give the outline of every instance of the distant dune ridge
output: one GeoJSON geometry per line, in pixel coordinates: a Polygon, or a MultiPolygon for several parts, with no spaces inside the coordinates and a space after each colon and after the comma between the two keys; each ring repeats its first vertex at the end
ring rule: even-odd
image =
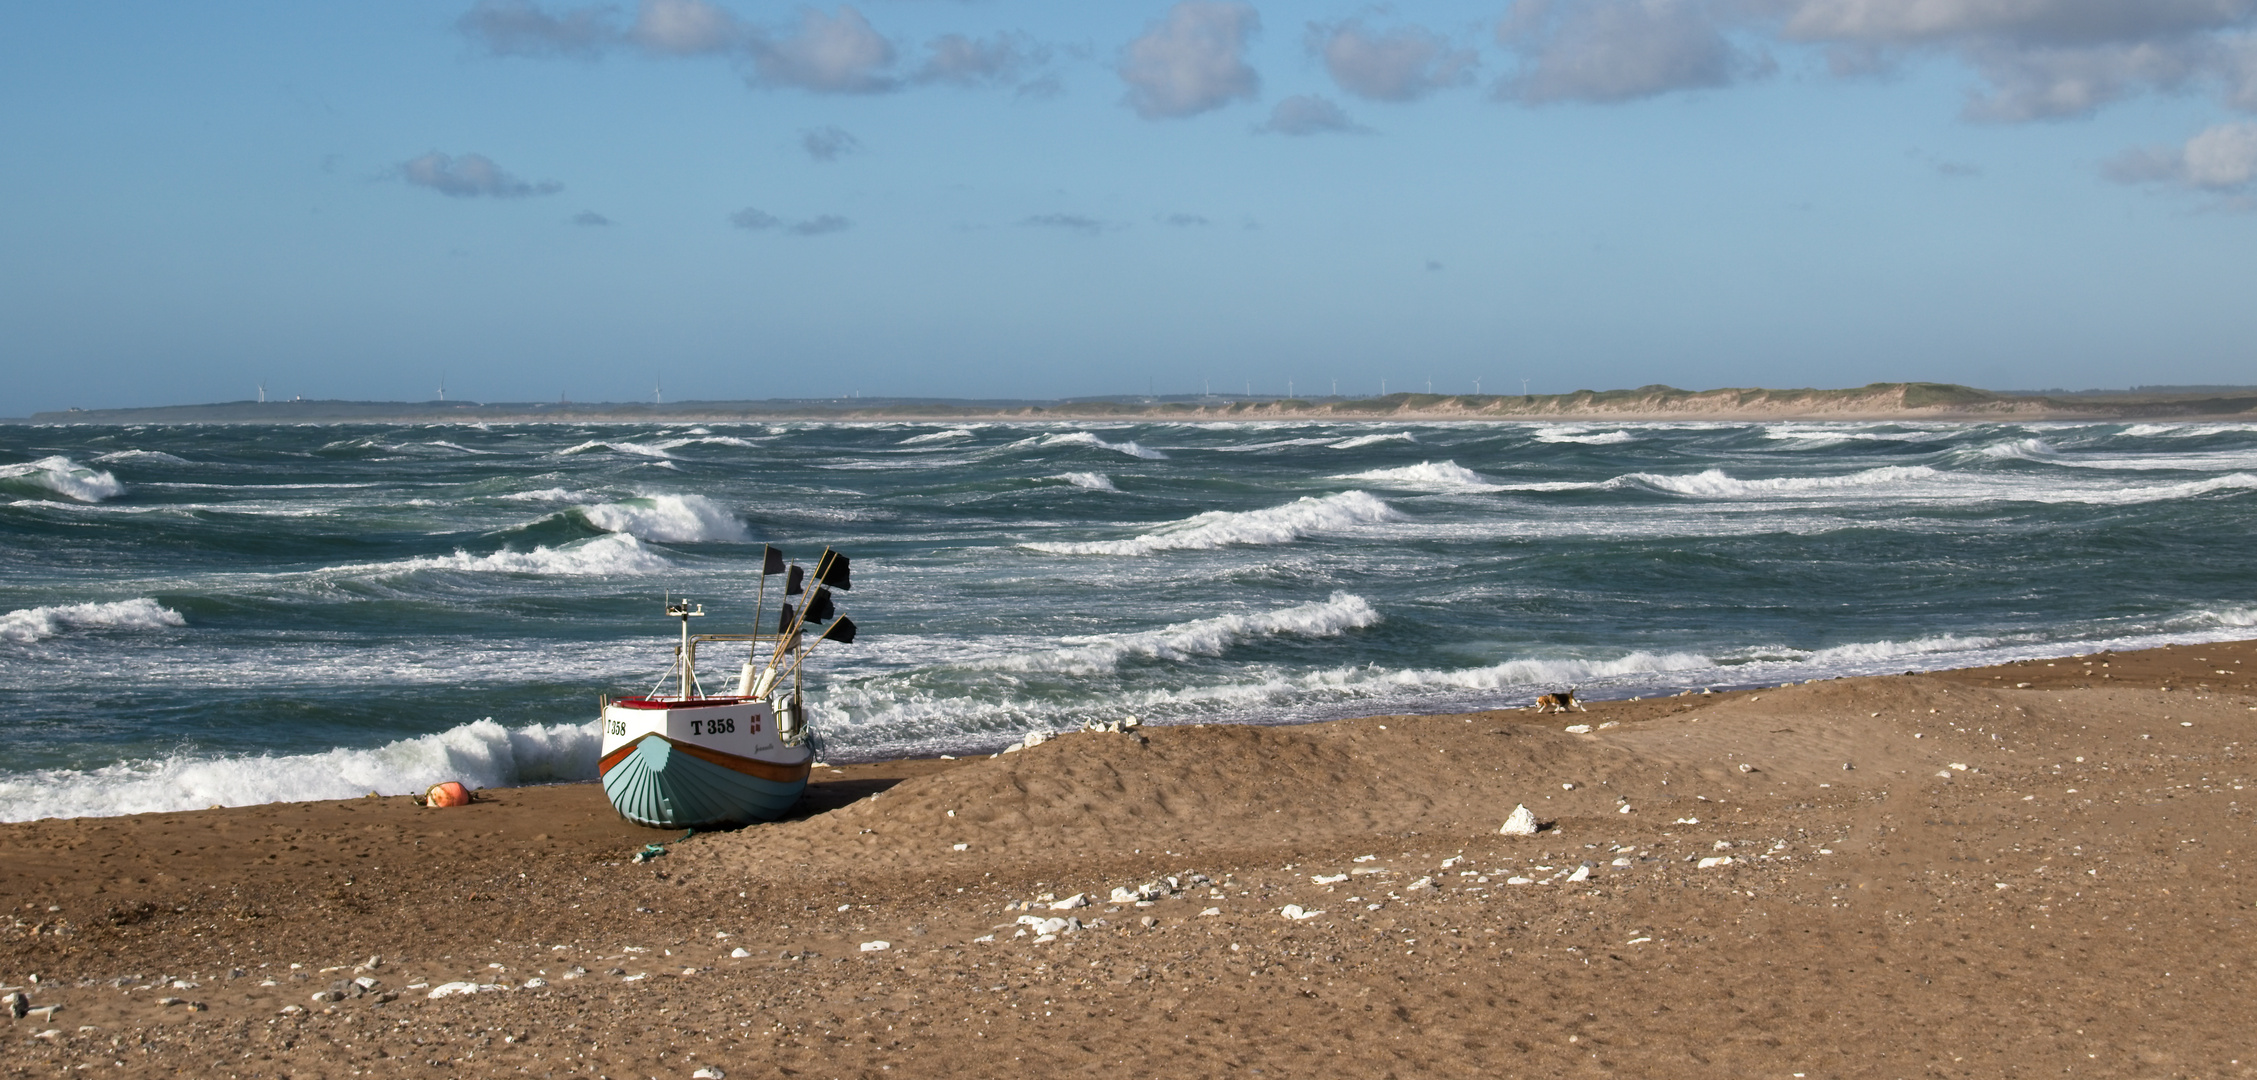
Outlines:
{"type": "Polygon", "coordinates": [[[1569,394],[1469,395],[1399,393],[1367,398],[1304,398],[1227,395],[1121,396],[1044,400],[863,397],[655,403],[580,403],[378,402],[334,400],[244,401],[209,404],[36,413],[30,422],[42,424],[673,421],[692,422],[772,419],[862,421],[993,419],[1013,420],[1500,419],[1606,418],[1615,420],[1742,419],[1870,420],[2111,419],[2257,416],[2257,387],[2143,388],[2120,392],[1996,392],[1943,383],[1892,382],[1845,389],[1728,388],[1693,391],[1662,385],[1607,391],[1579,390],[1569,394]]]}

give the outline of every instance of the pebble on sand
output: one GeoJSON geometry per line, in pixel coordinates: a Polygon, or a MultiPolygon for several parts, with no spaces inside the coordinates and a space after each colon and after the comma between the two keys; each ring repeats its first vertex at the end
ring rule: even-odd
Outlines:
{"type": "Polygon", "coordinates": [[[859,946],[859,950],[863,952],[876,952],[891,949],[891,943],[883,940],[863,941],[859,946]]]}
{"type": "Polygon", "coordinates": [[[1324,914],[1321,910],[1314,911],[1304,910],[1301,906],[1293,904],[1287,904],[1280,911],[1281,916],[1288,920],[1299,921],[1309,919],[1324,914]]]}
{"type": "Polygon", "coordinates": [[[1697,864],[1697,868],[1704,869],[1733,864],[1734,860],[1732,856],[1712,856],[1701,858],[1697,864]]]}
{"type": "Polygon", "coordinates": [[[1078,893],[1048,905],[1051,910],[1069,910],[1086,906],[1088,902],[1086,894],[1078,893]]]}

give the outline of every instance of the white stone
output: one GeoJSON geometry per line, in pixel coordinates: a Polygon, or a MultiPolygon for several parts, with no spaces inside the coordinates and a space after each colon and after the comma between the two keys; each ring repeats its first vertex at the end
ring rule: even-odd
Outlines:
{"type": "Polygon", "coordinates": [[[749,950],[741,947],[737,947],[729,954],[733,958],[747,958],[752,955],[749,950]]]}
{"type": "Polygon", "coordinates": [[[426,996],[432,999],[460,995],[471,995],[484,992],[504,991],[507,987],[495,984],[480,984],[473,982],[460,981],[445,983],[432,988],[426,996]]]}
{"type": "Polygon", "coordinates": [[[1321,885],[1335,884],[1349,880],[1349,874],[1336,874],[1334,875],[1312,875],[1311,879],[1313,883],[1321,885]]]}
{"type": "Polygon", "coordinates": [[[695,1071],[690,1075],[695,1080],[724,1080],[725,1072],[718,1067],[706,1066],[695,1071]]]}
{"type": "Polygon", "coordinates": [[[1055,901],[1048,906],[1052,910],[1069,910],[1081,907],[1087,906],[1088,902],[1087,895],[1078,893],[1061,900],[1055,901]]]}
{"type": "Polygon", "coordinates": [[[1109,894],[1109,902],[1117,904],[1132,904],[1143,898],[1137,891],[1126,887],[1114,887],[1109,894]]]}
{"type": "Polygon", "coordinates": [[[1574,882],[1580,882],[1588,880],[1590,876],[1591,867],[1587,865],[1578,867],[1576,871],[1568,877],[1567,881],[1574,882]]]}
{"type": "Polygon", "coordinates": [[[860,952],[876,952],[891,949],[891,943],[883,940],[874,940],[860,943],[859,948],[860,952]]]}
{"type": "Polygon", "coordinates": [[[1522,803],[1513,811],[1499,831],[1503,835],[1527,836],[1537,834],[1538,824],[1534,814],[1522,803]]]}
{"type": "Polygon", "coordinates": [[[1298,921],[1309,919],[1324,914],[1322,910],[1314,911],[1305,910],[1298,905],[1289,904],[1283,907],[1280,911],[1281,916],[1289,920],[1298,921]]]}
{"type": "Polygon", "coordinates": [[[1591,725],[1587,724],[1577,724],[1568,726],[1564,729],[1566,733],[1578,734],[1586,734],[1592,731],[1591,725]]]}
{"type": "Polygon", "coordinates": [[[1697,864],[1697,868],[1704,869],[1733,864],[1734,859],[1729,856],[1713,856],[1701,858],[1697,864]]]}
{"type": "Polygon", "coordinates": [[[1200,916],[1219,916],[1222,910],[1218,907],[1209,907],[1204,909],[1200,912],[1200,916]]]}
{"type": "Polygon", "coordinates": [[[1534,879],[1524,876],[1514,876],[1506,879],[1506,884],[1511,885],[1523,885],[1532,884],[1534,879]]]}
{"type": "Polygon", "coordinates": [[[956,843],[952,845],[952,850],[961,852],[962,851],[967,851],[970,845],[967,843],[956,843]]]}
{"type": "Polygon", "coordinates": [[[1421,877],[1406,887],[1405,891],[1429,891],[1435,888],[1432,877],[1421,877]]]}
{"type": "Polygon", "coordinates": [[[537,989],[542,988],[548,985],[547,980],[537,977],[525,981],[521,988],[526,989],[537,989]]]}

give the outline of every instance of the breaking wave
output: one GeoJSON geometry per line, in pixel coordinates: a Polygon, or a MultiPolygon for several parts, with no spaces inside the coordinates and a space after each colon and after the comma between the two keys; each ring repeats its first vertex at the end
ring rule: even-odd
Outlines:
{"type": "Polygon", "coordinates": [[[0,640],[18,644],[27,644],[53,637],[72,629],[155,629],[186,626],[185,618],[148,597],[121,601],[38,607],[11,611],[0,617],[0,640]]]}
{"type": "Polygon", "coordinates": [[[987,666],[1009,671],[1050,672],[1084,675],[1111,672],[1125,659],[1180,659],[1192,656],[1218,656],[1236,643],[1261,637],[1286,634],[1323,638],[1377,624],[1383,617],[1363,597],[1337,591],[1326,601],[1255,614],[1235,614],[1177,624],[1158,630],[1067,639],[1071,644],[1063,648],[1014,654],[987,666]]]}
{"type": "Polygon", "coordinates": [[[659,572],[671,568],[672,563],[628,533],[617,533],[549,548],[544,545],[522,552],[505,549],[484,555],[473,555],[459,550],[450,555],[420,557],[388,563],[354,564],[325,568],[324,572],[392,575],[432,570],[444,570],[566,576],[634,575],[659,572]]]}
{"type": "Polygon", "coordinates": [[[693,494],[645,496],[580,508],[580,512],[595,528],[658,542],[749,542],[751,537],[745,523],[718,504],[703,496],[693,494]]]}
{"type": "Polygon", "coordinates": [[[316,754],[207,757],[183,755],[117,764],[91,770],[48,770],[0,775],[0,820],[23,821],[47,817],[116,815],[357,797],[372,791],[388,795],[411,793],[445,780],[460,780],[473,789],[595,779],[600,736],[593,724],[533,725],[511,729],[488,718],[422,737],[399,740],[373,749],[335,749],[316,754]]]}
{"type": "Polygon", "coordinates": [[[1614,485],[1634,484],[1665,492],[1706,498],[1734,498],[1797,494],[1906,484],[1936,479],[1945,475],[1928,466],[1886,466],[1837,476],[1776,478],[1751,480],[1735,479],[1719,469],[1711,469],[1692,475],[1667,475],[1648,473],[1632,473],[1609,482],[1614,485]]]}
{"type": "Polygon", "coordinates": [[[1536,441],[1548,443],[1566,443],[1590,445],[1614,445],[1633,441],[1636,437],[1626,430],[1616,430],[1598,433],[1592,433],[1583,428],[1565,427],[1539,428],[1533,435],[1536,441]]]}
{"type": "Polygon", "coordinates": [[[1329,443],[1330,447],[1336,449],[1353,449],[1385,442],[1397,441],[1414,443],[1418,440],[1408,431],[1392,433],[1356,436],[1329,443]]]}
{"type": "Polygon", "coordinates": [[[187,460],[172,454],[159,451],[129,449],[101,454],[91,460],[100,463],[113,463],[133,461],[144,461],[171,464],[193,464],[187,460]]]}
{"type": "Polygon", "coordinates": [[[50,456],[32,462],[0,466],[0,490],[14,488],[28,492],[58,494],[80,502],[95,503],[123,494],[127,488],[110,473],[85,467],[65,456],[50,456]]]}
{"type": "Polygon", "coordinates": [[[1150,460],[1165,460],[1169,456],[1163,452],[1146,448],[1135,442],[1115,443],[1107,442],[1088,432],[1073,432],[1048,435],[1040,438],[1036,444],[1044,447],[1067,446],[1084,446],[1112,451],[1133,457],[1150,460]]]}
{"type": "Polygon", "coordinates": [[[941,442],[956,439],[973,437],[976,433],[966,427],[941,431],[918,434],[900,440],[898,445],[914,445],[941,442]]]}
{"type": "Polygon", "coordinates": [[[1109,477],[1101,473],[1091,472],[1068,472],[1048,478],[1065,482],[1075,487],[1087,490],[1104,491],[1114,491],[1118,490],[1109,477]]]}
{"type": "Polygon", "coordinates": [[[1333,478],[1411,489],[1443,491],[1500,491],[1501,486],[1483,476],[1452,461],[1445,461],[1440,463],[1424,462],[1415,465],[1372,470],[1333,478]]]}
{"type": "Polygon", "coordinates": [[[661,459],[671,457],[662,446],[624,441],[586,441],[556,452],[558,456],[567,456],[599,451],[605,451],[661,459]]]}
{"type": "Polygon", "coordinates": [[[1286,505],[1251,511],[1212,511],[1163,526],[1154,532],[1125,540],[1084,542],[1034,542],[1021,545],[1033,550],[1068,555],[1145,555],[1174,550],[1205,550],[1234,545],[1271,545],[1288,543],[1307,535],[1399,519],[1399,515],[1384,502],[1358,489],[1322,497],[1304,497],[1286,505]]]}

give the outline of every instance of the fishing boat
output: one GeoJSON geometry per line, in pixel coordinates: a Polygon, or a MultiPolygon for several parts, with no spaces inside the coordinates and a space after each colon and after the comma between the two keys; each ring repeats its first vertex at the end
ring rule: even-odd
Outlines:
{"type": "Polygon", "coordinates": [[[770,546],[764,552],[753,626],[759,628],[768,577],[785,574],[786,587],[775,634],[692,634],[690,620],[705,616],[704,605],[668,597],[666,616],[680,620],[680,634],[671,665],[647,694],[601,701],[599,775],[608,798],[623,817],[646,826],[673,829],[717,828],[774,820],[789,812],[805,789],[814,757],[802,694],[802,674],[807,658],[822,641],[853,642],[856,628],[851,620],[836,613],[832,592],[851,590],[848,558],[825,548],[809,584],[802,567],[788,564],[781,552],[770,546]],[[742,643],[749,649],[732,692],[707,694],[697,674],[697,647],[709,643],[742,643]],[[811,636],[807,629],[830,624],[811,636]]]}

